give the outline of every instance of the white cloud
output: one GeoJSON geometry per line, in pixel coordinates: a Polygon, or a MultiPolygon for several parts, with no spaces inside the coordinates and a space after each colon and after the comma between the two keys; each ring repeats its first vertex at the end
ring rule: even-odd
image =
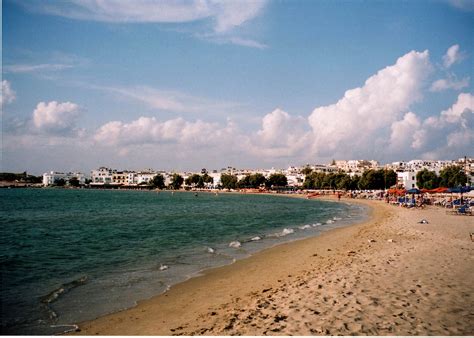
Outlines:
{"type": "Polygon", "coordinates": [[[434,92],[438,92],[450,89],[457,90],[459,90],[468,86],[469,86],[470,77],[466,77],[458,81],[455,79],[450,78],[444,79],[439,79],[433,82],[430,88],[430,91],[434,92]]]}
{"type": "Polygon", "coordinates": [[[449,48],[448,49],[446,53],[443,57],[443,63],[446,68],[450,68],[453,64],[458,63],[464,59],[465,57],[464,53],[460,51],[460,47],[457,43],[449,48]]]}
{"type": "Polygon", "coordinates": [[[60,103],[55,101],[52,101],[47,103],[43,102],[38,103],[36,108],[33,113],[33,124],[37,131],[48,134],[55,135],[62,135],[64,136],[77,134],[79,131],[76,127],[77,118],[79,113],[79,107],[77,104],[69,102],[60,103]]]}
{"type": "Polygon", "coordinates": [[[67,64],[18,64],[14,65],[8,65],[4,66],[4,72],[9,73],[32,73],[44,71],[58,71],[71,68],[73,67],[73,65],[67,64]]]}
{"type": "Polygon", "coordinates": [[[412,140],[413,136],[417,131],[420,127],[421,123],[418,117],[412,112],[407,112],[402,120],[394,122],[391,126],[390,146],[393,150],[397,151],[401,151],[405,150],[411,146],[413,146],[413,142],[412,140]]]}
{"type": "Polygon", "coordinates": [[[199,120],[192,122],[179,118],[163,121],[159,121],[154,117],[141,117],[129,123],[118,121],[109,122],[100,127],[94,135],[94,140],[98,143],[111,146],[122,146],[152,144],[160,144],[175,143],[193,146],[216,145],[230,139],[230,136],[234,134],[234,126],[230,121],[225,127],[221,127],[219,124],[206,122],[199,120]]]}
{"type": "Polygon", "coordinates": [[[458,97],[456,102],[448,109],[441,112],[441,116],[442,120],[446,120],[449,123],[454,123],[458,122],[462,118],[462,114],[466,112],[474,112],[474,96],[468,93],[461,93],[458,97]]]}
{"type": "Polygon", "coordinates": [[[265,1],[247,0],[234,1],[224,0],[215,0],[211,2],[218,8],[215,15],[216,22],[215,31],[219,33],[226,32],[254,18],[261,12],[265,5],[265,1]]]}
{"type": "Polygon", "coordinates": [[[214,32],[223,33],[241,25],[260,14],[265,5],[266,1],[262,0],[229,1],[223,0],[201,0],[179,1],[155,0],[136,0],[132,1],[114,0],[72,0],[67,2],[49,1],[32,1],[28,3],[29,8],[48,14],[81,20],[90,20],[115,23],[136,23],[140,22],[169,23],[176,23],[191,22],[204,19],[214,19],[214,32]]]}
{"type": "Polygon", "coordinates": [[[467,11],[474,11],[474,2],[471,0],[449,0],[449,3],[455,7],[462,10],[467,11]]]}
{"type": "Polygon", "coordinates": [[[274,157],[272,158],[285,157],[289,157],[297,155],[302,149],[308,145],[308,140],[309,130],[306,119],[300,116],[292,116],[280,109],[276,109],[263,117],[262,122],[261,129],[247,139],[248,143],[247,147],[250,152],[257,156],[274,157]]]}
{"type": "Polygon", "coordinates": [[[196,34],[197,37],[209,41],[213,42],[217,44],[232,44],[247,47],[255,48],[260,49],[265,49],[269,47],[265,44],[252,39],[249,39],[236,36],[219,35],[213,34],[196,34]]]}
{"type": "Polygon", "coordinates": [[[14,90],[11,89],[11,85],[9,81],[5,80],[2,80],[1,93],[0,102],[0,106],[13,102],[16,98],[16,94],[14,90]]]}
{"type": "MultiPolygon", "coordinates": [[[[313,134],[312,148],[314,154],[332,156],[349,156],[354,152],[363,152],[376,142],[378,137],[386,140],[384,133],[388,133],[388,129],[408,110],[411,105],[422,98],[422,91],[426,79],[432,69],[428,51],[420,52],[412,51],[398,59],[396,63],[381,70],[376,74],[367,79],[362,87],[348,90],[337,103],[327,106],[316,108],[308,118],[313,134]]],[[[377,148],[383,147],[378,143],[377,148]]]]}
{"type": "Polygon", "coordinates": [[[472,146],[474,139],[474,95],[467,93],[461,93],[457,98],[456,102],[449,108],[443,111],[437,116],[430,116],[423,121],[419,128],[413,135],[413,141],[412,148],[427,155],[424,157],[452,157],[452,153],[460,156],[464,153],[472,152],[472,146]]]}
{"type": "Polygon", "coordinates": [[[231,110],[240,106],[238,103],[228,102],[217,101],[206,98],[198,97],[186,94],[178,91],[166,90],[161,90],[147,86],[125,87],[110,87],[88,86],[92,88],[106,91],[127,98],[141,102],[152,108],[167,111],[182,113],[196,113],[205,114],[231,110]]]}

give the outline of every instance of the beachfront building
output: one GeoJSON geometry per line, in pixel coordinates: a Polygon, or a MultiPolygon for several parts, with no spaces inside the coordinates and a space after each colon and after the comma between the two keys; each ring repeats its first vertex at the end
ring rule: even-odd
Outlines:
{"type": "Polygon", "coordinates": [[[287,178],[288,186],[298,187],[302,187],[305,177],[305,175],[301,174],[289,174],[285,175],[287,178]]]}
{"type": "Polygon", "coordinates": [[[124,185],[128,184],[128,172],[124,171],[117,171],[112,174],[112,183],[118,185],[124,185]]]}
{"type": "Polygon", "coordinates": [[[50,186],[55,184],[62,179],[65,183],[69,182],[70,179],[75,178],[78,180],[81,185],[85,184],[85,176],[83,173],[77,172],[62,173],[60,172],[51,171],[43,174],[43,186],[50,186]]]}
{"type": "Polygon", "coordinates": [[[117,172],[116,170],[105,167],[101,167],[98,169],[92,170],[91,173],[91,185],[99,185],[112,184],[113,182],[113,174],[117,172]]]}
{"type": "Polygon", "coordinates": [[[417,171],[413,170],[408,170],[404,171],[398,171],[397,174],[397,186],[402,187],[406,189],[418,188],[417,184],[416,183],[416,175],[417,171]]]}
{"type": "Polygon", "coordinates": [[[339,169],[335,166],[331,165],[330,166],[319,164],[314,164],[316,165],[311,165],[310,168],[315,172],[326,173],[337,172],[338,170],[339,169]]]}
{"type": "Polygon", "coordinates": [[[155,172],[150,169],[149,170],[136,173],[135,178],[135,183],[139,185],[142,184],[147,184],[157,175],[156,172],[155,172]]]}

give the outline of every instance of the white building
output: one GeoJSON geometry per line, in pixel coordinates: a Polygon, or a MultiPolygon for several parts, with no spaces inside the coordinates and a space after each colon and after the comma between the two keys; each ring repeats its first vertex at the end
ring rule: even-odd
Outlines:
{"type": "Polygon", "coordinates": [[[134,182],[139,185],[142,184],[147,184],[157,175],[155,172],[147,171],[142,171],[144,172],[140,172],[136,173],[134,182]]]}
{"type": "Polygon", "coordinates": [[[91,172],[91,184],[96,185],[112,184],[113,182],[113,175],[118,171],[105,167],[100,167],[99,169],[93,170],[91,172]]]}
{"type": "Polygon", "coordinates": [[[63,180],[64,180],[66,184],[70,179],[75,178],[79,179],[78,180],[81,185],[85,184],[85,176],[83,173],[77,172],[62,173],[60,172],[51,171],[48,173],[44,173],[43,176],[43,185],[46,186],[54,185],[56,182],[62,179],[63,180]]]}
{"type": "Polygon", "coordinates": [[[416,184],[416,175],[417,171],[413,170],[404,170],[406,171],[397,172],[397,186],[402,186],[406,189],[408,190],[414,188],[419,188],[416,184]]]}

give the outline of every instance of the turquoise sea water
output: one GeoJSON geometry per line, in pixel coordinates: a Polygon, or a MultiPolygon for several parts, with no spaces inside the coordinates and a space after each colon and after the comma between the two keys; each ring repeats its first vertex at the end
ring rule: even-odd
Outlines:
{"type": "Polygon", "coordinates": [[[194,193],[176,192],[72,190],[58,189],[0,189],[1,257],[1,329],[3,334],[51,334],[72,329],[72,324],[132,306],[138,301],[163,292],[170,286],[193,276],[205,269],[230,263],[272,245],[297,239],[316,235],[322,231],[361,220],[366,213],[362,207],[341,203],[335,203],[276,196],[250,195],[194,193]]]}

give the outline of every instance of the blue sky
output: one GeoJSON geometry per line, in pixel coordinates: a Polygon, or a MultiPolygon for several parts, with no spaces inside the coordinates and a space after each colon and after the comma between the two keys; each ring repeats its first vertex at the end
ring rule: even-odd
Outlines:
{"type": "Polygon", "coordinates": [[[125,169],[150,168],[172,170],[220,169],[229,165],[254,168],[324,163],[334,159],[376,159],[383,163],[416,158],[452,159],[466,155],[473,157],[473,38],[474,6],[468,1],[177,1],[101,1],[87,0],[55,1],[26,0],[21,2],[4,0],[2,8],[3,58],[2,81],[2,171],[28,171],[36,174],[51,170],[89,170],[102,165],[125,169]]]}

